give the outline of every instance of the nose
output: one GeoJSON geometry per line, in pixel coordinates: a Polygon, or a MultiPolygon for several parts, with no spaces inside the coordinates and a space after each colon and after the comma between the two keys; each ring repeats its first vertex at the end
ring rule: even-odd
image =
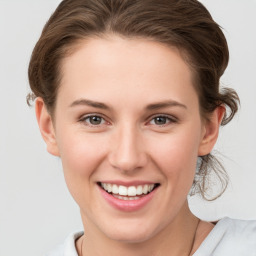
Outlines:
{"type": "Polygon", "coordinates": [[[111,149],[109,155],[109,161],[112,166],[117,169],[123,172],[131,172],[142,168],[146,165],[148,160],[146,152],[144,147],[143,140],[142,132],[135,128],[128,125],[125,125],[116,130],[111,143],[111,149]]]}

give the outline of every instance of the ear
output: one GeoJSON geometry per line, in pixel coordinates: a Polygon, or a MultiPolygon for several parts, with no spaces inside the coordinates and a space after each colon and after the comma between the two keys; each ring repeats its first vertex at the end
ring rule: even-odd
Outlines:
{"type": "Polygon", "coordinates": [[[56,140],[55,132],[53,123],[52,118],[48,111],[44,102],[42,98],[38,97],[36,100],[35,105],[35,111],[37,120],[41,134],[47,146],[47,151],[51,154],[55,156],[59,156],[59,152],[56,140]]]}
{"type": "Polygon", "coordinates": [[[223,106],[219,106],[214,110],[209,119],[205,120],[203,126],[202,139],[199,148],[198,152],[198,156],[203,156],[209,154],[212,150],[217,140],[219,132],[219,128],[221,124],[221,122],[225,113],[225,107],[223,106]]]}

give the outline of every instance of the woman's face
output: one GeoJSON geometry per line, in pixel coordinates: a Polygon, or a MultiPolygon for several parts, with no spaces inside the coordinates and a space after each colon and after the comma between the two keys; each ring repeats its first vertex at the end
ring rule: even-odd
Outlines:
{"type": "Polygon", "coordinates": [[[186,215],[188,210],[186,200],[193,181],[198,155],[205,153],[204,139],[207,133],[207,128],[200,118],[198,96],[192,84],[192,73],[175,48],[170,48],[155,42],[139,39],[123,39],[114,36],[104,39],[92,39],[82,42],[77,50],[62,62],[62,78],[55,109],[54,128],[51,140],[48,144],[48,151],[61,157],[67,186],[81,209],[82,218],[88,232],[94,232],[119,241],[143,241],[171,226],[175,220],[186,215]]]}

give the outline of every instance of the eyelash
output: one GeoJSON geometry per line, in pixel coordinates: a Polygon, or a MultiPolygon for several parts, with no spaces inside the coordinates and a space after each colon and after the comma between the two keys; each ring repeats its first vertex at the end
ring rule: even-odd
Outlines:
{"type": "Polygon", "coordinates": [[[85,121],[88,119],[93,118],[97,117],[95,118],[100,118],[102,123],[103,120],[104,122],[103,126],[104,125],[109,123],[105,120],[105,118],[98,114],[89,114],[91,115],[86,115],[80,118],[79,121],[80,122],[84,124],[86,123],[87,126],[95,128],[99,127],[103,124],[99,123],[101,124],[92,124],[88,122],[85,121]]]}
{"type": "Polygon", "coordinates": [[[163,127],[167,126],[172,123],[177,123],[178,121],[175,117],[163,114],[160,114],[156,115],[150,118],[149,122],[148,122],[151,126],[150,122],[151,123],[154,120],[156,120],[156,118],[164,118],[166,119],[166,123],[164,124],[156,125],[158,124],[151,124],[154,125],[155,125],[159,127],[163,127]]]}
{"type": "MultiPolygon", "coordinates": [[[[90,115],[86,115],[80,118],[79,121],[80,122],[90,127],[97,128],[102,126],[103,125],[108,125],[109,123],[104,117],[98,114],[88,114],[90,115]],[[102,121],[105,123],[101,124],[103,123],[98,124],[94,124],[90,123],[90,118],[96,118],[100,118],[101,123],[102,121]],[[89,120],[88,122],[85,120],[89,120]]],[[[155,125],[158,127],[163,127],[167,126],[172,123],[177,123],[178,121],[175,117],[163,114],[157,114],[159,115],[155,115],[151,117],[150,117],[149,121],[148,121],[145,123],[151,125],[155,125]],[[164,118],[166,121],[166,123],[157,125],[158,124],[151,124],[151,122],[155,120],[156,122],[156,118],[164,118]]]]}

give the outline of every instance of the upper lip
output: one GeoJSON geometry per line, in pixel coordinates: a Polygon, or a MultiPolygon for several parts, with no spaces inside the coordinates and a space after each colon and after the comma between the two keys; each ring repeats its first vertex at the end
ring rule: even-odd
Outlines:
{"type": "Polygon", "coordinates": [[[122,185],[127,187],[132,186],[146,185],[155,184],[159,184],[158,182],[146,181],[138,180],[130,181],[114,180],[104,180],[97,182],[100,183],[106,183],[111,184],[122,185]]]}

